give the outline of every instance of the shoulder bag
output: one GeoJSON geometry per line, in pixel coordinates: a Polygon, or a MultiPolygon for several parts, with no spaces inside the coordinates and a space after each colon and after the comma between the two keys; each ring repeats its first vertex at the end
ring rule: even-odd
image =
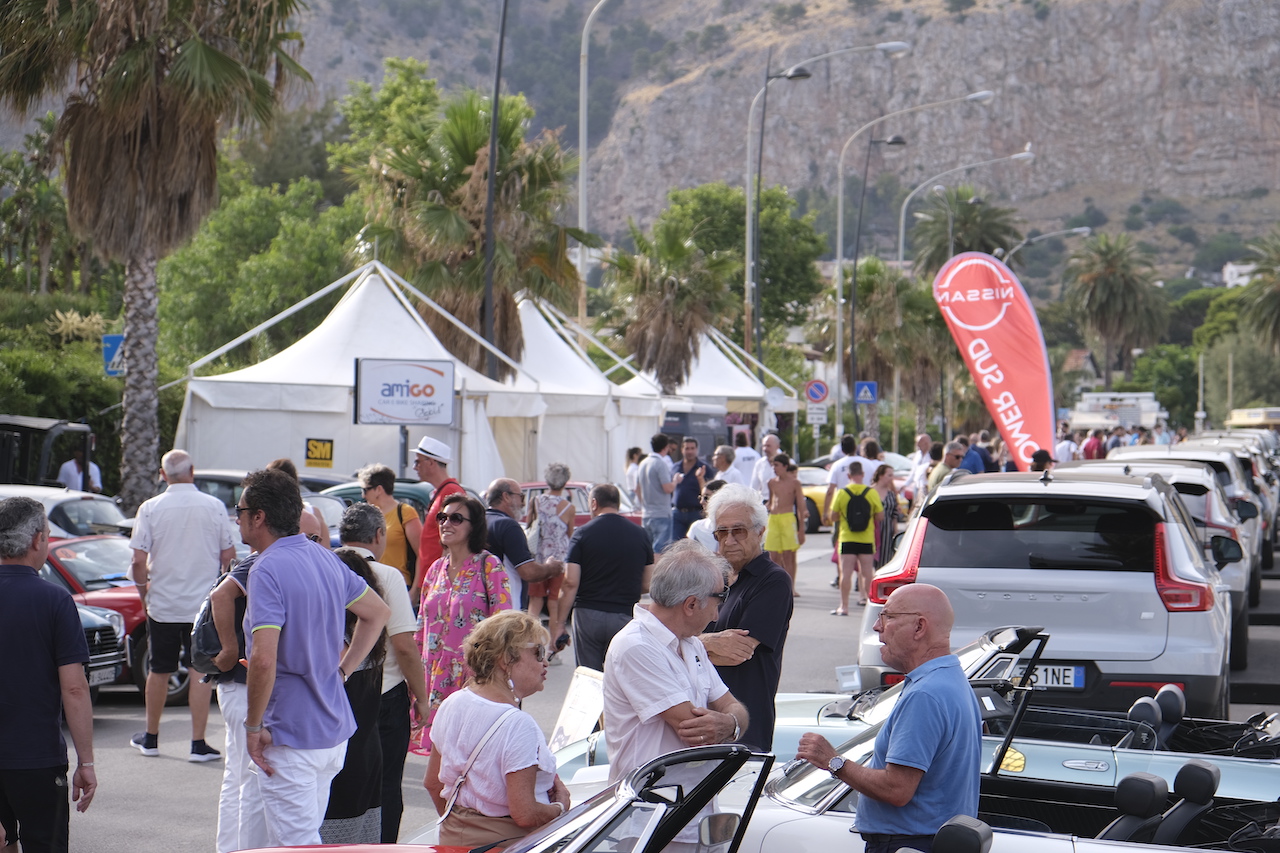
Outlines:
{"type": "Polygon", "coordinates": [[[504,712],[491,726],[473,749],[448,798],[445,809],[437,825],[440,829],[440,843],[444,845],[464,847],[469,849],[524,836],[526,832],[508,815],[496,817],[485,815],[475,810],[455,805],[458,795],[480,752],[508,718],[519,709],[513,707],[504,712]]]}

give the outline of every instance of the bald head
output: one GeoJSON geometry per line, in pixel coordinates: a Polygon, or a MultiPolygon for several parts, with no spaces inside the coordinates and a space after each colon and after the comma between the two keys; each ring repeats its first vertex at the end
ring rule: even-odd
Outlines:
{"type": "Polygon", "coordinates": [[[486,492],[486,499],[490,507],[496,507],[505,500],[510,493],[520,494],[521,490],[518,483],[514,479],[500,478],[492,481],[486,492]]]}
{"type": "Polygon", "coordinates": [[[914,583],[898,588],[889,596],[874,626],[882,642],[881,660],[906,674],[929,660],[950,654],[950,635],[954,622],[954,612],[944,592],[935,586],[919,583],[914,583]]]}
{"type": "Polygon", "coordinates": [[[770,434],[765,436],[762,442],[762,446],[765,452],[765,456],[771,459],[777,452],[780,446],[780,440],[775,434],[770,434]]]}
{"type": "Polygon", "coordinates": [[[185,450],[175,449],[164,454],[161,461],[162,474],[168,483],[190,483],[194,481],[194,466],[190,456],[185,450]]]}
{"type": "Polygon", "coordinates": [[[920,583],[912,583],[899,588],[887,599],[905,610],[917,612],[927,619],[932,635],[939,635],[949,646],[949,636],[954,624],[954,613],[946,594],[936,586],[920,583]]]}

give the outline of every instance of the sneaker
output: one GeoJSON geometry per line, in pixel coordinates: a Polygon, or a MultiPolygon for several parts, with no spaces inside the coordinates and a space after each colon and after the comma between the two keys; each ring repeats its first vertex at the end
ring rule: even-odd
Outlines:
{"type": "Polygon", "coordinates": [[[222,754],[217,750],[207,745],[208,744],[203,740],[192,742],[191,749],[188,760],[193,763],[216,761],[222,759],[222,754]]]}
{"type": "Polygon", "coordinates": [[[131,739],[130,745],[139,750],[144,756],[153,757],[159,756],[158,743],[158,735],[149,734],[145,732],[135,734],[131,739]]]}

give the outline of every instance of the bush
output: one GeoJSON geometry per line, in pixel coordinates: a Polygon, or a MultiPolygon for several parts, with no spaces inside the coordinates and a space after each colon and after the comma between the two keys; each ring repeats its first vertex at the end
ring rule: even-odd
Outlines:
{"type": "Polygon", "coordinates": [[[1109,220],[1105,213],[1087,200],[1084,213],[1070,218],[1066,222],[1066,228],[1074,228],[1085,226],[1096,229],[1106,224],[1109,220]]]}
{"type": "Polygon", "coordinates": [[[1140,214],[1135,215],[1131,213],[1123,220],[1123,225],[1126,230],[1133,231],[1138,231],[1143,229],[1146,224],[1145,218],[1140,214]]]}
{"type": "Polygon", "coordinates": [[[1147,208],[1147,218],[1153,224],[1158,224],[1166,220],[1176,224],[1180,224],[1190,217],[1190,211],[1179,202],[1173,199],[1154,199],[1147,208]]]}
{"type": "Polygon", "coordinates": [[[971,8],[976,5],[976,0],[947,0],[947,10],[952,13],[960,13],[967,9],[971,8]]]}
{"type": "Polygon", "coordinates": [[[1193,262],[1196,268],[1211,272],[1219,272],[1226,263],[1238,260],[1250,253],[1238,232],[1223,232],[1214,235],[1206,240],[1197,252],[1193,262]]]}
{"type": "Polygon", "coordinates": [[[1190,225],[1177,225],[1169,228],[1168,233],[1180,241],[1194,246],[1199,244],[1199,236],[1194,227],[1190,225]]]}

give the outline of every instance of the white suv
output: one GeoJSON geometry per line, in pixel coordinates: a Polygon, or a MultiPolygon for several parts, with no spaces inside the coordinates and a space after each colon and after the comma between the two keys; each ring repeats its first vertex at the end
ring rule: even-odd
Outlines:
{"type": "MultiPolygon", "coordinates": [[[[902,585],[918,581],[938,586],[948,595],[956,615],[951,641],[961,645],[993,627],[1015,623],[1042,626],[1053,638],[1035,676],[1041,703],[1124,711],[1140,696],[1151,696],[1165,683],[1178,683],[1186,693],[1189,715],[1225,719],[1229,702],[1228,660],[1231,628],[1229,588],[1213,565],[1206,565],[1196,529],[1176,491],[1157,474],[1142,478],[1067,471],[1041,474],[948,475],[913,520],[895,557],[875,575],[863,621],[859,663],[863,687],[892,683],[901,678],[883,663],[873,626],[890,592],[902,585]]],[[[1239,543],[1221,536],[1211,539],[1215,555],[1221,563],[1240,559],[1239,543]]]]}

